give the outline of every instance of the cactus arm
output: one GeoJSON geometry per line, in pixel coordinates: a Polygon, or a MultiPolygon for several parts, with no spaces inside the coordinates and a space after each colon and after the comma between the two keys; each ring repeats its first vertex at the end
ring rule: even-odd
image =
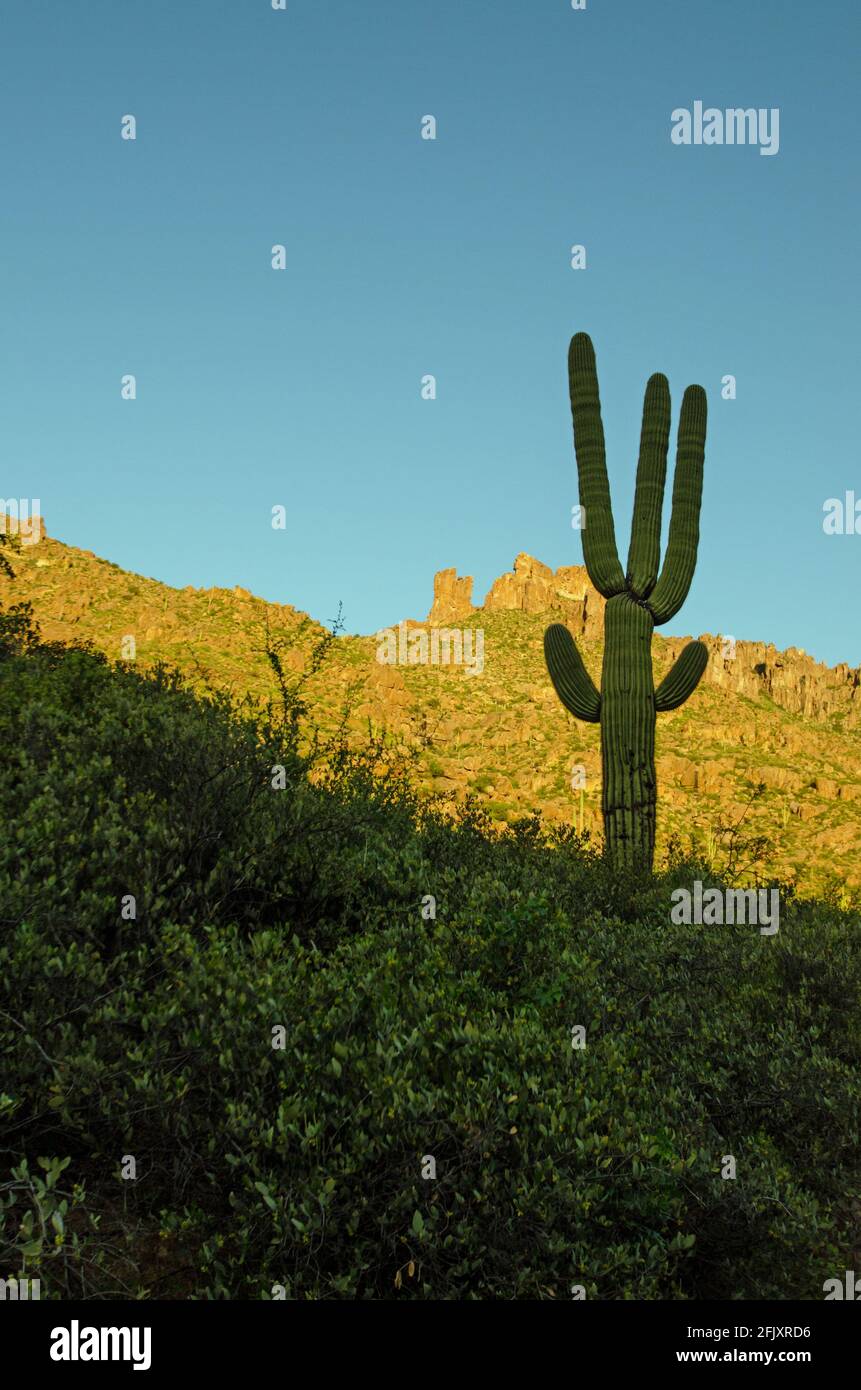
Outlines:
{"type": "Polygon", "coordinates": [[[689,386],[684,393],[680,417],[671,518],[667,548],[660,577],[648,600],[656,624],[666,623],[680,609],[687,595],[694,572],[699,536],[699,525],[707,415],[706,394],[701,386],[689,386]]]}
{"type": "Polygon", "coordinates": [[[697,641],[691,641],[685,646],[667,675],[655,691],[655,707],[658,712],[668,711],[676,708],[686,701],[695,689],[708,663],[708,650],[704,643],[697,641]]]}
{"type": "Polygon", "coordinates": [[[646,598],[654,588],[658,577],[663,503],[667,464],[671,411],[669,385],[665,376],[659,373],[649,379],[645,392],[631,538],[627,564],[627,584],[629,591],[639,598],[646,598]]]}
{"type": "Polygon", "coordinates": [[[594,350],[588,334],[578,333],[571,339],[568,358],[569,384],[580,499],[585,515],[582,539],[585,562],[591,581],[606,599],[625,590],[625,577],[618,557],[605,459],[605,446],[594,350]]]}
{"type": "Polygon", "coordinates": [[[544,642],[546,664],[556,692],[562,702],[576,717],[587,722],[596,723],[600,721],[600,695],[583,663],[575,643],[567,628],[560,624],[553,624],[546,630],[544,642]]]}

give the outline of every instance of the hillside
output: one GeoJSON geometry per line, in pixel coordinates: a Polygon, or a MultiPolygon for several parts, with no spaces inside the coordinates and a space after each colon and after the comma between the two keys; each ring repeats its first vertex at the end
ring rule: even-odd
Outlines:
{"type": "MultiPolygon", "coordinates": [[[[579,565],[553,571],[525,554],[493,584],[482,606],[472,604],[471,580],[444,569],[435,577],[433,604],[425,624],[407,618],[404,635],[437,626],[484,632],[483,670],[470,674],[465,665],[380,664],[377,637],[342,636],[306,690],[322,728],[332,729],[346,706],[354,736],[383,727],[419,748],[418,779],[423,788],[459,797],[472,792],[498,824],[537,810],[549,821],[569,821],[600,838],[599,729],[575,722],[557,701],[543,665],[542,637],[548,621],[563,620],[575,635],[593,677],[599,678],[602,651],[602,600],[579,565]],[[575,765],[586,770],[583,795],[571,785],[575,765]]],[[[857,765],[861,672],[846,665],[828,669],[800,651],[704,635],[712,656],[701,686],[687,705],[658,719],[659,855],[673,838],[698,846],[717,866],[725,869],[730,839],[719,828],[742,821],[743,852],[732,860],[745,877],[755,857],[764,871],[794,879],[804,892],[832,883],[861,885],[861,777],[857,765]]],[[[241,589],[176,589],[134,574],[46,535],[36,544],[23,545],[14,559],[15,580],[0,579],[0,603],[29,599],[46,638],[91,641],[114,660],[128,654],[131,635],[140,668],[162,661],[176,666],[195,682],[262,699],[274,689],[265,650],[267,637],[284,648],[284,665],[299,672],[321,627],[291,606],[268,603],[241,589]]],[[[686,639],[654,637],[655,679],[663,675],[686,639]]],[[[392,594],[393,629],[398,630],[397,595],[392,594]]]]}
{"type": "Polygon", "coordinates": [[[440,816],[377,760],[341,760],[325,787],[313,782],[290,721],[250,719],[223,697],[196,697],[173,675],[111,664],[94,652],[15,639],[16,623],[0,615],[0,729],[8,758],[0,784],[0,1054],[4,1161],[0,1169],[0,1277],[40,1278],[43,1299],[250,1300],[821,1300],[829,1281],[859,1267],[859,911],[785,895],[775,936],[745,926],[675,926],[668,915],[674,891],[709,872],[691,861],[654,875],[623,876],[561,828],[546,840],[528,821],[514,834],[490,832],[479,815],[440,816]]]}

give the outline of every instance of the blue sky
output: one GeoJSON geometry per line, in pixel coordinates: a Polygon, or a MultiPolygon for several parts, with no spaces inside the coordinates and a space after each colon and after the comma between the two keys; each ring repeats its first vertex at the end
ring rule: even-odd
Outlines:
{"type": "Polygon", "coordinates": [[[10,7],[3,19],[0,90],[3,495],[40,498],[51,535],[174,585],[239,585],[327,620],[343,599],[348,631],[367,631],[429,610],[434,570],[451,565],[474,575],[477,600],[522,549],[555,566],[582,560],[569,512],[577,497],[565,365],[569,335],[585,329],[596,343],[619,547],[626,556],[643,387],[653,370],[668,374],[676,416],[685,384],[702,382],[711,406],[700,557],[690,597],[669,632],[720,632],[805,648],[823,661],[861,663],[861,535],[825,536],[823,502],[861,486],[858,434],[859,216],[857,58],[861,21],[856,0],[614,0],[590,0],[582,13],[565,0],[289,0],[286,13],[261,0],[52,0],[10,7]],[[694,104],[780,109],[780,150],[672,145],[671,111],[694,104]],[[587,246],[587,270],[570,269],[571,244],[587,246]],[[137,400],[121,400],[120,377],[136,374],[137,400]],[[287,270],[271,269],[272,244],[287,246],[287,270]],[[137,140],[119,138],[123,115],[137,117],[137,140]],[[420,399],[424,374],[437,376],[437,400],[420,399]],[[425,114],[438,120],[437,141],[419,138],[425,114]],[[737,399],[720,399],[724,375],[737,377],[737,399]],[[273,505],[286,506],[286,530],[270,528],[273,505]]]}

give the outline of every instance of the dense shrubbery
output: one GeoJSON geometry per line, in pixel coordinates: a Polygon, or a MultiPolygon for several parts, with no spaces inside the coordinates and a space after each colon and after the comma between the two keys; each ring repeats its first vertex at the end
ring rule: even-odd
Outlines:
{"type": "Polygon", "coordinates": [[[195,698],[174,675],[111,668],[93,652],[39,645],[20,614],[0,632],[3,842],[0,851],[0,1148],[0,1274],[41,1276],[43,1296],[268,1297],[278,1283],[290,1298],[566,1298],[581,1283],[590,1298],[822,1298],[822,1281],[857,1265],[861,957],[858,913],[784,898],[779,936],[763,937],[752,927],[673,927],[668,918],[670,888],[708,871],[679,863],[647,882],[621,882],[574,836],[547,838],[534,821],[495,837],[474,810],[455,823],[432,805],[417,804],[380,743],[358,757],[337,746],[310,767],[290,717],[255,719],[216,696],[195,698]],[[123,1155],[136,1156],[137,1181],[120,1178],[123,1155]],[[725,1154],[737,1158],[736,1180],[719,1176],[725,1154]],[[586,1049],[572,1050],[570,1029],[586,1027],[586,1049]],[[120,903],[134,894],[137,918],[123,921],[120,903]],[[436,1180],[422,1179],[422,1156],[436,1159],[436,1180]],[[436,920],[421,917],[425,894],[436,897],[436,920]],[[284,766],[284,789],[272,789],[273,767],[284,766]],[[271,1047],[276,1026],[286,1029],[285,1049],[271,1047]]]}

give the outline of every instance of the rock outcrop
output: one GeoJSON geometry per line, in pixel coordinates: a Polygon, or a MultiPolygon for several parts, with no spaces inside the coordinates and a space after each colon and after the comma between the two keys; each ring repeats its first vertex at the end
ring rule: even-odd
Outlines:
{"type": "Polygon", "coordinates": [[[514,561],[513,570],[498,577],[491,586],[482,605],[472,604],[472,577],[458,577],[455,568],[438,571],[434,578],[434,601],[427,620],[429,624],[455,621],[478,612],[518,611],[531,614],[550,613],[561,614],[576,635],[591,638],[602,637],[604,601],[591,584],[583,566],[564,566],[555,571],[526,553],[519,553],[514,561]]]}
{"type": "Polygon", "coordinates": [[[456,568],[449,568],[437,572],[434,577],[434,599],[427,621],[429,625],[434,626],[449,624],[470,616],[476,611],[472,601],[472,593],[473,579],[470,575],[458,578],[456,568]]]}
{"type": "MultiPolygon", "coordinates": [[[[787,711],[819,722],[841,716],[847,729],[861,726],[861,668],[853,668],[844,663],[831,669],[795,647],[782,652],[770,644],[742,641],[706,634],[701,637],[710,650],[710,660],[703,680],[724,690],[753,699],[766,696],[787,711]]],[[[584,566],[562,566],[555,571],[533,557],[521,552],[514,560],[513,570],[496,578],[480,606],[472,604],[472,577],[458,577],[455,567],[437,572],[434,579],[434,602],[427,620],[429,624],[452,623],[480,612],[518,611],[529,614],[545,614],[565,623],[577,639],[602,640],[605,601],[592,585],[584,566]]],[[[689,638],[664,638],[660,628],[656,633],[675,657],[689,638]]]]}

